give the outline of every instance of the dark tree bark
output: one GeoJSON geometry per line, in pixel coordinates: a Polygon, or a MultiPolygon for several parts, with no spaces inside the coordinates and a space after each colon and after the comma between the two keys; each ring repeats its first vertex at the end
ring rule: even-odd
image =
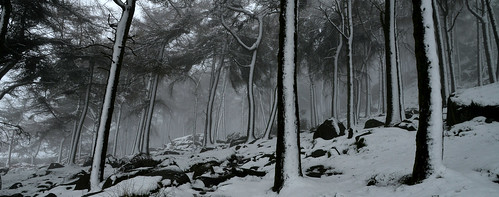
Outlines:
{"type": "Polygon", "coordinates": [[[441,88],[439,70],[438,59],[432,14],[433,10],[431,0],[413,0],[413,19],[416,61],[418,76],[418,85],[419,101],[420,117],[418,130],[416,136],[416,153],[414,166],[412,175],[413,181],[419,182],[431,176],[431,175],[440,173],[443,167],[442,161],[443,135],[442,105],[441,96],[441,88]]]}
{"type": "Polygon", "coordinates": [[[74,164],[75,164],[76,156],[80,139],[81,133],[86,116],[88,111],[90,100],[91,87],[92,85],[93,79],[93,75],[94,61],[91,60],[89,63],[89,74],[88,83],[85,95],[85,101],[79,121],[76,129],[74,133],[74,135],[71,146],[71,151],[69,157],[69,162],[67,163],[74,164]]]}
{"type": "Polygon", "coordinates": [[[397,63],[396,58],[397,54],[395,39],[395,0],[387,0],[385,3],[385,18],[384,23],[385,47],[386,78],[387,84],[386,88],[387,94],[387,112],[385,124],[387,126],[393,126],[401,121],[400,110],[400,97],[398,77],[397,63]]]}
{"type": "Polygon", "coordinates": [[[297,35],[297,17],[298,9],[297,0],[281,0],[279,21],[280,25],[279,38],[278,67],[277,87],[278,91],[278,102],[277,106],[278,114],[277,120],[278,124],[276,152],[276,166],[273,190],[278,192],[289,183],[290,179],[298,178],[302,176],[301,167],[299,133],[299,113],[298,106],[296,77],[297,77],[296,69],[297,35]]]}

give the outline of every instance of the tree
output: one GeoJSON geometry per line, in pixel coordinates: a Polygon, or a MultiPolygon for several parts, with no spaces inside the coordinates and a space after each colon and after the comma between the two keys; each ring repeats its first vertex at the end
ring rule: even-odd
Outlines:
{"type": "Polygon", "coordinates": [[[107,151],[107,145],[109,137],[109,132],[112,120],[112,116],[114,108],[114,103],[116,95],[119,79],[120,70],[123,63],[123,58],[124,56],[126,43],[132,20],[135,9],[136,0],[126,0],[126,2],[122,2],[121,0],[113,0],[122,10],[122,13],[116,29],[111,66],[106,87],[106,91],[102,108],[97,135],[97,140],[93,156],[92,169],[90,175],[90,186],[92,191],[100,190],[99,183],[103,179],[105,160],[105,155],[107,151]]]}
{"type": "Polygon", "coordinates": [[[261,42],[263,34],[263,19],[268,13],[267,8],[257,13],[253,13],[249,11],[244,9],[231,6],[226,6],[231,10],[235,12],[243,13],[248,16],[252,18],[256,18],[258,22],[258,34],[256,39],[251,46],[246,45],[241,39],[224,21],[224,17],[222,15],[222,24],[238,42],[242,47],[251,52],[252,52],[252,56],[250,64],[245,67],[249,67],[249,74],[247,84],[247,91],[249,110],[248,115],[247,138],[246,143],[256,140],[255,131],[255,108],[253,90],[253,86],[254,74],[258,48],[261,42]]]}
{"type": "MultiPolygon", "coordinates": [[[[2,11],[0,21],[0,50],[1,48],[0,52],[4,50],[5,44],[5,40],[7,33],[8,26],[11,13],[12,13],[12,5],[10,0],[4,0],[0,1],[0,6],[2,6],[2,11]]],[[[0,78],[1,80],[1,76],[0,78]]]]}
{"type": "Polygon", "coordinates": [[[420,109],[419,127],[416,136],[416,156],[412,175],[413,181],[418,182],[423,180],[435,174],[441,173],[443,166],[442,160],[443,152],[443,126],[442,113],[441,88],[439,72],[438,58],[436,44],[434,24],[432,16],[432,0],[413,0],[413,17],[415,49],[418,78],[419,110],[420,109]]]}
{"type": "Polygon", "coordinates": [[[400,123],[402,118],[400,114],[400,102],[399,98],[401,97],[399,90],[399,85],[397,67],[397,55],[395,35],[395,0],[385,0],[385,18],[383,27],[384,27],[385,42],[386,74],[387,88],[386,86],[387,96],[387,112],[385,124],[387,126],[393,126],[398,123],[400,123]]]}
{"type": "Polygon", "coordinates": [[[273,190],[279,192],[284,187],[289,184],[290,180],[302,176],[301,166],[299,132],[299,112],[298,108],[296,76],[297,28],[297,15],[298,9],[297,0],[281,0],[279,20],[280,26],[279,41],[278,64],[278,79],[277,77],[278,101],[277,108],[278,112],[277,119],[278,125],[276,151],[276,166],[273,190]]]}
{"type": "MultiPolygon", "coordinates": [[[[499,49],[499,32],[497,21],[491,5],[491,0],[485,0],[486,7],[490,22],[496,45],[496,48],[499,49]]],[[[499,78],[499,51],[498,54],[496,56],[497,59],[496,64],[496,78],[499,78]]]]}
{"type": "Polygon", "coordinates": [[[496,73],[494,72],[494,68],[492,64],[492,58],[490,42],[489,28],[489,24],[488,19],[485,12],[486,12],[485,7],[484,9],[485,0],[481,0],[482,4],[482,8],[481,8],[484,12],[480,14],[476,11],[471,8],[469,2],[469,0],[466,0],[466,5],[469,11],[480,21],[482,29],[482,34],[485,56],[489,78],[490,83],[495,83],[497,80],[496,73]]]}

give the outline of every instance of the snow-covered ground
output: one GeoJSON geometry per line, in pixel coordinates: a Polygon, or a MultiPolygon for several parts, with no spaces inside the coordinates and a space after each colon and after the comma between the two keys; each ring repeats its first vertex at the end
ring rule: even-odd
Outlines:
{"type": "MultiPolygon", "coordinates": [[[[268,172],[264,177],[250,176],[234,177],[215,186],[207,188],[198,180],[192,180],[192,172],[187,173],[192,182],[174,187],[159,187],[163,185],[171,185],[170,179],[163,180],[157,176],[140,176],[118,183],[95,196],[118,196],[126,194],[148,194],[155,196],[230,196],[244,197],[249,196],[389,196],[499,196],[499,130],[499,122],[486,123],[482,116],[473,120],[456,125],[445,133],[444,162],[447,168],[446,172],[440,176],[430,178],[419,184],[407,185],[401,182],[411,174],[415,152],[415,133],[397,128],[378,128],[366,130],[360,129],[356,136],[367,133],[358,139],[348,139],[344,136],[329,140],[313,140],[310,132],[301,133],[303,178],[293,182],[290,186],[283,189],[279,195],[271,191],[274,173],[274,165],[266,155],[274,152],[275,140],[261,140],[254,143],[227,148],[221,148],[201,153],[189,149],[178,155],[162,155],[160,150],[154,158],[162,161],[161,165],[166,166],[174,162],[184,172],[196,163],[214,160],[227,165],[227,159],[235,155],[245,161],[239,168],[268,172]],[[321,178],[307,177],[307,170],[322,165],[321,178]],[[326,154],[315,154],[324,150],[326,154]]],[[[50,181],[57,185],[63,182],[64,177],[81,169],[88,170],[88,168],[66,167],[55,170],[47,175],[43,175],[47,166],[40,168],[28,168],[12,170],[2,178],[3,184],[0,195],[8,195],[25,191],[26,195],[33,194],[40,189],[40,184],[50,181]],[[23,183],[23,187],[11,190],[6,188],[17,182],[23,183]]],[[[71,191],[72,186],[57,186],[40,194],[41,197],[53,192],[58,196],[80,196],[85,194],[85,190],[71,191]]],[[[106,175],[114,173],[117,169],[107,168],[106,175]]],[[[221,167],[214,166],[215,172],[222,171],[221,167]]]]}
{"type": "Polygon", "coordinates": [[[466,89],[458,90],[455,97],[450,97],[454,102],[463,105],[471,105],[472,102],[481,106],[498,106],[499,104],[499,90],[499,83],[492,83],[490,84],[466,89]]]}

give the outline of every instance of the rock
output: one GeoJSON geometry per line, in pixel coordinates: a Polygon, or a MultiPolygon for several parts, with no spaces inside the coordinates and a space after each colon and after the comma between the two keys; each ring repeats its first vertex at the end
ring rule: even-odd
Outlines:
{"type": "Polygon", "coordinates": [[[56,197],[58,196],[53,193],[50,193],[45,196],[46,197],[56,197]]]}
{"type": "Polygon", "coordinates": [[[325,122],[321,124],[314,133],[313,138],[313,139],[320,138],[327,140],[333,139],[334,138],[340,136],[340,129],[338,125],[338,121],[334,118],[330,118],[330,119],[323,121],[325,122]]]}
{"type": "Polygon", "coordinates": [[[205,189],[205,185],[203,181],[199,180],[194,180],[194,181],[191,185],[192,188],[196,190],[203,190],[204,187],[205,189]]]}
{"type": "Polygon", "coordinates": [[[413,122],[410,120],[403,120],[402,122],[395,125],[395,127],[396,127],[410,131],[416,131],[417,129],[417,123],[413,122]]]}
{"type": "Polygon", "coordinates": [[[245,143],[247,138],[246,136],[243,136],[236,139],[230,140],[228,141],[230,142],[229,145],[231,147],[245,143]]]}
{"type": "Polygon", "coordinates": [[[90,189],[90,185],[89,182],[90,178],[90,174],[83,172],[84,173],[80,174],[79,178],[74,182],[75,184],[74,190],[86,190],[90,189]]]}
{"type": "Polygon", "coordinates": [[[341,136],[345,135],[346,128],[343,122],[339,122],[338,124],[340,131],[339,135],[341,136]]]}
{"type": "Polygon", "coordinates": [[[207,161],[209,162],[202,163],[198,163],[191,166],[189,170],[191,172],[193,172],[193,177],[191,178],[195,179],[200,176],[206,173],[214,174],[215,173],[213,167],[214,166],[218,165],[220,164],[216,161],[207,161]]]}
{"type": "Polygon", "coordinates": [[[233,168],[232,172],[235,176],[240,177],[253,176],[262,177],[266,175],[266,172],[254,170],[253,169],[237,168],[233,168]]]}
{"type": "Polygon", "coordinates": [[[159,170],[143,175],[146,176],[161,176],[163,181],[165,179],[170,179],[172,184],[173,185],[178,186],[186,183],[190,183],[190,180],[188,176],[183,172],[179,169],[180,170],[169,169],[171,168],[167,168],[159,170]]]}
{"type": "Polygon", "coordinates": [[[140,170],[134,169],[130,170],[127,172],[115,174],[111,176],[106,179],[103,185],[103,189],[105,189],[117,184],[122,181],[138,176],[142,176],[152,172],[152,168],[145,168],[141,169],[138,169],[140,170]]]}
{"type": "Polygon", "coordinates": [[[9,189],[17,189],[24,186],[23,185],[23,184],[19,182],[15,183],[11,186],[10,185],[9,189]]]}
{"type": "Polygon", "coordinates": [[[63,168],[64,166],[58,163],[51,163],[47,169],[50,170],[50,169],[63,168]]]}
{"type": "Polygon", "coordinates": [[[2,168],[0,168],[0,174],[6,175],[8,172],[10,168],[6,167],[2,168]]]}
{"type": "Polygon", "coordinates": [[[384,126],[384,123],[378,120],[374,119],[370,119],[366,121],[365,124],[364,129],[375,128],[379,127],[384,126]]]}
{"type": "Polygon", "coordinates": [[[323,175],[329,176],[342,174],[344,173],[335,171],[330,167],[327,168],[322,165],[315,165],[317,166],[312,166],[306,170],[305,176],[306,175],[310,177],[320,178],[323,175]]]}
{"type": "Polygon", "coordinates": [[[492,119],[492,120],[499,121],[499,105],[497,101],[489,97],[499,92],[499,83],[495,83],[482,86],[459,91],[460,92],[451,94],[448,100],[447,109],[447,118],[446,122],[448,126],[452,126],[459,123],[471,120],[476,117],[481,116],[492,119]]]}
{"type": "Polygon", "coordinates": [[[351,139],[352,138],[354,133],[356,132],[353,128],[349,128],[348,131],[348,137],[346,138],[351,139]]]}
{"type": "Polygon", "coordinates": [[[323,156],[327,154],[329,152],[321,149],[319,149],[314,151],[308,156],[315,158],[323,156]]]}
{"type": "Polygon", "coordinates": [[[202,181],[206,188],[207,187],[212,187],[217,185],[228,180],[233,177],[235,177],[231,174],[227,175],[221,175],[212,177],[202,176],[196,178],[201,181],[202,181]]]}
{"type": "Polygon", "coordinates": [[[416,108],[409,108],[405,110],[405,115],[406,119],[412,119],[414,116],[419,115],[419,110],[416,108]]]}

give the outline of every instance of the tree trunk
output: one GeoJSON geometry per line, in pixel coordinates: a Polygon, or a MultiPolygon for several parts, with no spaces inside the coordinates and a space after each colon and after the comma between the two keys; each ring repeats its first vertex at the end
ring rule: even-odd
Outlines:
{"type": "Polygon", "coordinates": [[[14,142],[15,136],[14,131],[11,136],[8,150],[8,158],[6,164],[7,167],[11,167],[12,155],[13,150],[14,146],[14,142]]]}
{"type": "Polygon", "coordinates": [[[399,95],[399,113],[402,121],[403,120],[405,119],[405,111],[404,98],[404,94],[403,90],[404,90],[402,73],[401,69],[400,56],[399,58],[400,54],[399,48],[398,41],[396,38],[396,44],[397,70],[397,80],[399,95]]]}
{"type": "Polygon", "coordinates": [[[146,109],[143,109],[141,113],[140,120],[136,136],[134,146],[133,144],[132,154],[136,153],[140,153],[142,149],[141,148],[142,138],[143,128],[142,130],[145,121],[146,113],[146,109]]]}
{"type": "Polygon", "coordinates": [[[255,126],[255,108],[253,90],[254,70],[256,62],[257,53],[257,49],[256,48],[253,52],[252,58],[251,62],[249,66],[250,71],[247,85],[248,95],[247,93],[248,99],[248,109],[249,107],[248,117],[247,138],[246,143],[252,142],[252,141],[256,140],[255,133],[254,134],[255,126]]]}
{"type": "Polygon", "coordinates": [[[221,70],[224,66],[225,56],[224,58],[225,49],[226,45],[224,43],[224,47],[222,51],[222,57],[220,57],[220,66],[216,68],[216,62],[215,58],[216,54],[214,53],[213,61],[212,66],[212,77],[210,85],[210,89],[209,98],[207,105],[207,110],[205,122],[205,127],[204,136],[203,147],[210,146],[214,144],[212,137],[213,125],[213,108],[217,89],[221,73],[221,70]]]}
{"type": "MultiPolygon", "coordinates": [[[[0,21],[0,52],[3,52],[4,48],[6,44],[5,42],[8,29],[8,27],[10,16],[12,12],[12,8],[11,1],[9,0],[4,0],[0,2],[0,4],[2,7],[2,11],[0,21]]],[[[1,76],[0,78],[1,80],[1,76]]]]}
{"type": "Polygon", "coordinates": [[[387,112],[385,126],[393,126],[401,121],[400,110],[400,95],[398,81],[398,77],[396,57],[395,28],[395,0],[386,0],[385,3],[385,23],[384,27],[385,43],[386,72],[387,89],[387,112]]]}
{"type": "MultiPolygon", "coordinates": [[[[493,33],[495,40],[497,50],[499,51],[499,38],[498,27],[494,12],[493,11],[491,4],[491,0],[485,0],[487,9],[487,11],[492,28],[493,33]]],[[[499,78],[499,54],[498,52],[496,59],[497,57],[496,66],[496,78],[499,78]]]]}
{"type": "MultiPolygon", "coordinates": [[[[466,5],[469,11],[481,22],[483,43],[485,55],[486,62],[487,64],[489,79],[490,83],[495,83],[497,80],[492,62],[491,48],[490,47],[489,25],[487,16],[483,13],[481,15],[479,14],[469,6],[469,0],[466,0],[466,5]]],[[[482,10],[486,9],[485,8],[485,2],[486,1],[482,0],[482,10]]]]}
{"type": "MultiPolygon", "coordinates": [[[[477,72],[477,84],[478,86],[482,86],[483,84],[482,75],[481,71],[482,72],[481,50],[480,39],[481,38],[480,33],[481,25],[479,20],[477,19],[476,18],[477,27],[476,31],[477,35],[477,72]]],[[[478,3],[478,0],[477,1],[478,3]]]]}
{"type": "Polygon", "coordinates": [[[441,28],[439,9],[438,10],[437,0],[432,0],[432,4],[435,9],[433,9],[433,18],[435,23],[435,27],[436,31],[435,30],[437,45],[437,52],[439,60],[439,70],[442,87],[441,91],[442,97],[443,107],[446,107],[446,101],[449,94],[448,95],[447,84],[447,69],[446,60],[444,57],[444,46],[442,34],[442,26],[441,28]]]}
{"type": "Polygon", "coordinates": [[[62,160],[63,150],[63,146],[66,139],[66,137],[63,137],[60,142],[59,147],[57,162],[57,163],[61,164],[62,160]]]}
{"type": "Polygon", "coordinates": [[[267,123],[263,137],[265,139],[271,139],[270,135],[273,123],[274,123],[275,118],[277,111],[277,102],[278,94],[277,96],[278,91],[277,88],[278,87],[274,88],[273,103],[272,101],[271,113],[269,117],[269,119],[267,123]]]}
{"type": "Polygon", "coordinates": [[[342,46],[343,46],[343,37],[340,33],[338,40],[338,44],[336,48],[334,58],[333,73],[332,92],[332,117],[339,118],[338,115],[338,104],[339,94],[338,96],[339,90],[339,83],[338,66],[339,58],[342,46]]]}
{"type": "Polygon", "coordinates": [[[275,176],[273,190],[279,192],[282,188],[287,186],[291,180],[302,177],[301,167],[299,133],[299,117],[297,93],[296,75],[297,29],[297,0],[281,0],[280,11],[281,9],[279,20],[280,24],[279,41],[277,86],[278,92],[278,129],[277,134],[276,157],[275,176]]]}
{"type": "Polygon", "coordinates": [[[354,91],[353,83],[354,78],[353,73],[354,72],[353,67],[353,61],[352,57],[353,53],[353,36],[354,34],[353,29],[352,6],[352,0],[347,0],[347,29],[348,33],[347,38],[347,98],[347,128],[352,130],[355,124],[354,121],[354,97],[353,99],[354,91]]]}
{"type": "Polygon", "coordinates": [[[117,157],[116,152],[117,152],[118,140],[119,130],[121,119],[122,114],[122,110],[123,104],[120,104],[120,109],[119,107],[118,115],[116,123],[116,128],[114,138],[113,151],[112,155],[115,157],[117,157]]]}
{"type": "Polygon", "coordinates": [[[415,47],[418,77],[418,86],[420,117],[418,130],[416,136],[416,154],[412,177],[414,182],[419,182],[435,174],[439,174],[443,168],[442,159],[443,154],[442,150],[443,146],[443,131],[442,106],[439,75],[434,74],[439,72],[433,20],[431,16],[432,11],[431,0],[413,0],[413,16],[415,47]]]}
{"type": "Polygon", "coordinates": [[[144,141],[145,145],[144,143],[143,151],[148,155],[150,154],[149,150],[150,142],[150,134],[152,119],[154,112],[154,107],[157,93],[157,89],[159,81],[159,74],[156,73],[154,76],[154,80],[152,85],[151,94],[150,98],[149,103],[147,118],[145,128],[144,137],[145,135],[144,141]]]}
{"type": "Polygon", "coordinates": [[[446,42],[447,48],[447,60],[450,78],[450,92],[452,93],[456,91],[456,85],[454,71],[454,70],[453,49],[452,44],[450,32],[451,28],[450,30],[449,23],[448,25],[450,19],[446,15],[444,19],[444,38],[446,42]]]}
{"type": "Polygon", "coordinates": [[[91,88],[93,80],[93,75],[94,61],[90,59],[89,64],[89,74],[88,83],[85,95],[85,101],[79,121],[76,129],[74,135],[74,140],[71,145],[71,151],[69,157],[69,163],[71,164],[75,164],[76,157],[78,146],[78,142],[80,141],[81,133],[88,110],[90,101],[91,88]]]}
{"type": "Polygon", "coordinates": [[[112,61],[108,78],[102,110],[99,123],[99,128],[97,134],[97,140],[92,165],[92,169],[90,175],[90,183],[91,191],[96,191],[101,190],[99,183],[103,180],[105,160],[105,155],[107,151],[107,147],[112,117],[119,78],[120,70],[123,63],[126,42],[134,13],[136,0],[127,0],[125,4],[120,0],[114,0],[122,9],[122,14],[117,27],[113,49],[112,61]]]}
{"type": "Polygon", "coordinates": [[[367,76],[365,77],[366,95],[366,100],[365,113],[365,117],[368,118],[371,116],[371,97],[370,82],[370,78],[366,67],[366,74],[367,76]]]}

